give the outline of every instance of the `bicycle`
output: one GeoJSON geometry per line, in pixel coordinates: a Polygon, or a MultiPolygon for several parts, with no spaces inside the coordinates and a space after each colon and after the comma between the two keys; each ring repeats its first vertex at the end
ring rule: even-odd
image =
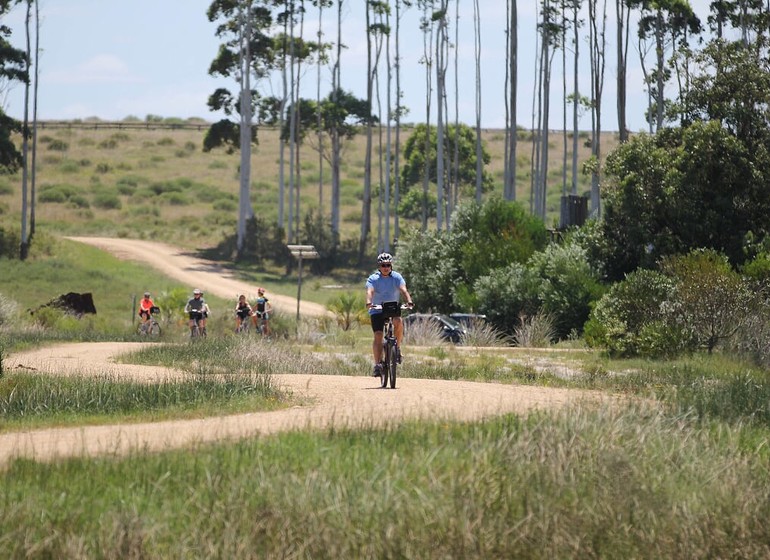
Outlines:
{"type": "Polygon", "coordinates": [[[265,337],[267,332],[267,323],[269,316],[267,312],[255,312],[254,315],[255,318],[256,332],[263,337],[265,337]]]}
{"type": "Polygon", "coordinates": [[[206,337],[207,335],[205,326],[201,326],[200,322],[203,318],[203,312],[190,312],[190,318],[193,322],[193,327],[192,325],[191,330],[190,339],[196,339],[202,337],[206,337]]]}
{"type": "Polygon", "coordinates": [[[160,337],[162,329],[155,316],[160,313],[160,309],[156,306],[152,306],[150,310],[149,316],[147,321],[140,323],[138,330],[138,334],[142,336],[149,336],[155,338],[160,337]]]}
{"type": "Polygon", "coordinates": [[[250,332],[251,320],[251,315],[247,315],[245,316],[241,316],[241,320],[238,326],[235,330],[235,334],[247,334],[250,332]]]}
{"type": "Polygon", "coordinates": [[[401,360],[400,349],[394,333],[394,327],[392,317],[401,317],[401,310],[410,309],[409,305],[404,304],[400,305],[396,302],[385,302],[381,305],[375,305],[371,307],[374,309],[381,309],[386,320],[383,333],[383,353],[381,362],[382,366],[381,384],[381,388],[387,388],[389,382],[391,390],[396,388],[397,370],[401,360]]]}

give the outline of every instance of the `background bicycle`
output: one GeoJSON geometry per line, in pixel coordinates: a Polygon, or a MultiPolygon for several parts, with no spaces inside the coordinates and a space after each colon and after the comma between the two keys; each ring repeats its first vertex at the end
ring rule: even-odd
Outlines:
{"type": "Polygon", "coordinates": [[[160,311],[159,307],[155,306],[150,308],[150,314],[148,320],[139,324],[138,329],[138,334],[143,336],[158,337],[161,335],[162,330],[160,325],[156,318],[160,311]]]}

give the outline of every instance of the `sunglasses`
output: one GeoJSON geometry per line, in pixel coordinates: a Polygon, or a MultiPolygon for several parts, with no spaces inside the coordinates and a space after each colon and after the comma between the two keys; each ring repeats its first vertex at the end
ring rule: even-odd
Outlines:
{"type": "Polygon", "coordinates": [[[387,268],[392,268],[392,264],[388,263],[382,263],[378,266],[382,267],[387,268]]]}

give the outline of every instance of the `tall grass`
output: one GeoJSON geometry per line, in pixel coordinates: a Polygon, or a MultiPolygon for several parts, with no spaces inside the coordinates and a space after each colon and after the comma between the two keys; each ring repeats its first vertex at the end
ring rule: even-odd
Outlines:
{"type": "Polygon", "coordinates": [[[507,416],[476,424],[416,423],[376,430],[294,433],[225,445],[118,459],[72,460],[51,466],[18,460],[6,475],[0,494],[0,555],[6,557],[207,558],[760,558],[770,553],[770,527],[766,522],[770,492],[766,479],[766,458],[736,443],[746,440],[746,428],[727,428],[715,433],[683,416],[670,418],[650,410],[590,410],[576,408],[554,415],[507,416]]]}

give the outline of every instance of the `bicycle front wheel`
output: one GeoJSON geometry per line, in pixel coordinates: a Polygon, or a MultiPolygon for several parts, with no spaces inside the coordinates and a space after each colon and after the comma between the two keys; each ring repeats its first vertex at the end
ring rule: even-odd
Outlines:
{"type": "Polygon", "coordinates": [[[149,328],[149,335],[153,337],[160,337],[161,333],[161,329],[160,325],[156,322],[153,322],[151,326],[149,328]]]}
{"type": "Polygon", "coordinates": [[[390,383],[390,388],[395,390],[396,386],[396,382],[398,359],[397,361],[398,355],[397,348],[395,344],[391,344],[389,349],[388,356],[388,375],[390,383]]]}

